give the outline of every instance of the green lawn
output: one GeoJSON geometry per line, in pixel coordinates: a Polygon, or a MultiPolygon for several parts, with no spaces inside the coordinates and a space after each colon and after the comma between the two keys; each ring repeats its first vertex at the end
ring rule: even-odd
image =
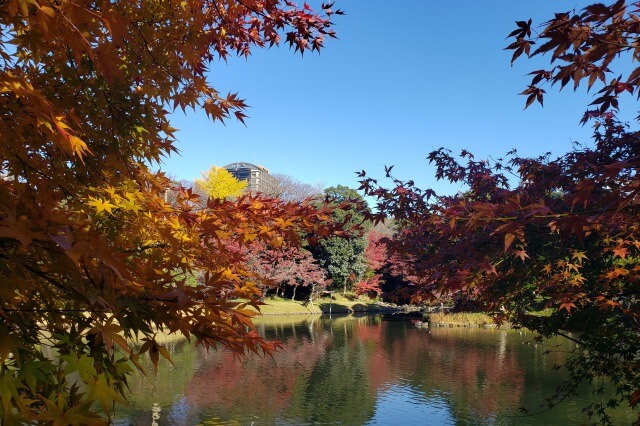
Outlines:
{"type": "MultiPolygon", "coordinates": [[[[491,326],[495,324],[491,316],[483,313],[459,312],[455,312],[453,313],[432,313],[428,315],[428,323],[435,325],[447,325],[471,327],[480,327],[491,326]]],[[[530,312],[531,315],[540,316],[549,316],[555,310],[551,309],[544,309],[539,311],[530,312]]],[[[508,327],[509,323],[504,323],[503,326],[508,327]]]]}
{"type": "Polygon", "coordinates": [[[456,312],[454,313],[433,313],[429,314],[429,324],[443,324],[459,326],[479,326],[481,327],[493,324],[493,321],[491,317],[483,313],[456,312]]]}
{"type": "Polygon", "coordinates": [[[358,298],[351,295],[334,294],[332,301],[327,297],[316,299],[311,303],[304,305],[302,301],[291,301],[293,300],[277,297],[269,297],[265,299],[266,305],[261,306],[260,310],[263,315],[285,315],[329,313],[329,309],[333,313],[347,313],[369,311],[377,311],[382,310],[375,300],[364,297],[358,298]]]}

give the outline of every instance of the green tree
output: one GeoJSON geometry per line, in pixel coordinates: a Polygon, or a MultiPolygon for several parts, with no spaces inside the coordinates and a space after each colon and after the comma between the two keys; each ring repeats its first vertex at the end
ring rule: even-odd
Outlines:
{"type": "Polygon", "coordinates": [[[202,179],[195,179],[195,188],[207,196],[213,199],[219,199],[236,198],[243,194],[247,186],[247,181],[241,181],[237,179],[226,169],[214,165],[209,170],[201,172],[202,179]]]}
{"type": "Polygon", "coordinates": [[[365,213],[369,211],[366,203],[356,190],[341,185],[328,188],[324,191],[326,198],[324,204],[335,207],[340,205],[340,208],[335,208],[332,213],[332,219],[344,226],[339,234],[321,239],[318,245],[311,248],[312,252],[321,265],[326,268],[329,276],[332,280],[332,289],[342,289],[344,293],[363,277],[368,267],[365,252],[367,245],[365,230],[370,227],[370,223],[365,219],[365,213]]]}

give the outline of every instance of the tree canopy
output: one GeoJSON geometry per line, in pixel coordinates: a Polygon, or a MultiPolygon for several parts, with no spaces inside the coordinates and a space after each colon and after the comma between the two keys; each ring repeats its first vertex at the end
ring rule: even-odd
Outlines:
{"type": "Polygon", "coordinates": [[[262,243],[244,246],[245,254],[248,260],[248,268],[259,276],[264,278],[272,285],[264,289],[264,294],[273,287],[276,293],[284,292],[286,286],[291,290],[291,299],[294,300],[296,296],[296,291],[299,286],[310,287],[308,299],[312,299],[316,292],[324,290],[330,282],[327,278],[327,273],[317,262],[309,251],[300,247],[270,247],[262,243]]]}
{"type": "Polygon", "coordinates": [[[195,179],[195,185],[196,189],[202,192],[208,197],[218,199],[224,199],[232,197],[238,197],[243,194],[247,186],[247,181],[241,181],[237,179],[227,170],[221,167],[213,166],[210,169],[201,173],[202,179],[195,179]]]}
{"type": "Polygon", "coordinates": [[[365,250],[368,243],[364,232],[368,226],[364,213],[368,210],[366,203],[360,194],[356,190],[340,185],[325,189],[326,200],[322,203],[326,206],[341,207],[333,209],[332,216],[335,221],[343,225],[340,234],[332,235],[318,240],[318,244],[310,248],[314,256],[327,271],[333,287],[337,289],[342,289],[344,294],[354,284],[362,278],[367,268],[367,261],[365,257],[365,250]]]}
{"type": "Polygon", "coordinates": [[[249,56],[251,50],[284,42],[298,52],[320,50],[326,38],[334,37],[330,16],[340,12],[327,3],[318,12],[283,1],[227,0],[144,1],[77,1],[11,0],[0,3],[0,130],[4,136],[0,149],[0,411],[3,424],[50,422],[54,424],[90,424],[106,422],[95,406],[108,413],[116,402],[121,402],[131,365],[140,366],[139,357],[148,352],[155,364],[169,353],[154,339],[157,331],[180,332],[207,347],[227,347],[238,355],[247,350],[270,352],[275,344],[263,341],[253,329],[248,305],[259,306],[256,279],[226,247],[230,241],[240,244],[258,240],[273,245],[297,241],[301,229],[320,235],[328,214],[307,205],[243,197],[235,201],[211,200],[202,207],[192,190],[175,186],[171,205],[163,198],[172,184],[162,172],[154,170],[164,156],[176,152],[175,130],[168,121],[171,110],[202,109],[213,120],[244,119],[245,102],[236,93],[222,94],[207,79],[208,64],[234,54],[249,56]],[[204,281],[192,287],[184,282],[197,271],[204,281]],[[139,339],[142,346],[134,350],[128,339],[139,339]]]}
{"type": "Polygon", "coordinates": [[[394,182],[389,189],[382,186],[362,172],[362,190],[378,199],[378,212],[373,219],[394,218],[400,231],[388,245],[399,273],[411,282],[414,300],[433,300],[445,297],[475,301],[482,309],[492,312],[498,322],[506,321],[538,331],[543,336],[562,335],[580,344],[565,366],[571,377],[548,401],[551,406],[574,392],[581,382],[594,382],[603,375],[610,380],[597,387],[613,386],[612,397],[598,397],[584,410],[608,424],[607,409],[623,404],[634,407],[640,398],[640,375],[636,366],[640,351],[640,302],[637,289],[640,270],[640,133],[617,121],[618,97],[624,93],[639,93],[639,68],[625,78],[611,69],[614,57],[637,57],[638,19],[636,8],[619,1],[609,5],[593,4],[582,10],[558,14],[535,32],[531,20],[517,22],[517,28],[509,35],[515,39],[506,49],[514,50],[513,58],[549,54],[553,69],[532,71],[532,82],[522,94],[527,96],[526,105],[543,101],[545,83],[561,88],[572,82],[575,89],[585,82],[589,88],[600,82],[602,88],[592,103],[598,109],[587,111],[582,122],[593,121],[595,129],[593,143],[577,144],[571,152],[553,159],[549,153],[532,158],[520,157],[515,149],[499,160],[478,159],[466,149],[457,156],[443,148],[431,152],[427,158],[436,168],[436,178],[463,184],[465,191],[448,197],[394,178],[388,166],[386,175],[394,182]],[[542,308],[551,309],[549,317],[531,314],[542,308]]]}

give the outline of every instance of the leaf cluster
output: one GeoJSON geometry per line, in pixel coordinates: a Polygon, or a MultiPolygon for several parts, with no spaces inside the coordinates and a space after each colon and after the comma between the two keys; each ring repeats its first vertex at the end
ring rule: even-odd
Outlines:
{"type": "MultiPolygon", "coordinates": [[[[516,39],[504,49],[513,50],[512,63],[524,53],[528,57],[549,54],[551,68],[532,71],[530,85],[520,94],[527,97],[525,108],[537,100],[542,106],[545,92],[542,87],[558,84],[561,89],[571,83],[575,91],[581,84],[586,84],[588,90],[595,86],[600,86],[595,99],[590,105],[595,108],[586,111],[582,119],[582,124],[594,118],[603,118],[612,119],[618,111],[620,94],[628,93],[640,98],[640,67],[636,67],[629,74],[615,74],[612,68],[616,58],[632,58],[635,62],[640,56],[640,47],[637,42],[640,32],[640,17],[636,3],[627,4],[624,0],[619,0],[610,4],[594,3],[578,11],[574,10],[555,14],[554,18],[544,23],[538,28],[533,28],[532,20],[516,22],[517,28],[509,34],[509,38],[516,39]],[[535,50],[530,49],[534,44],[538,46],[535,50]]],[[[599,125],[597,119],[594,125],[599,125]]]]}

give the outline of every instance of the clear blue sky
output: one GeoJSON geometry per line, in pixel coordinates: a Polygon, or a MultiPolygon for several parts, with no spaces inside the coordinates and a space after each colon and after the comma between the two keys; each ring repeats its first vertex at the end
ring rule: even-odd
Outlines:
{"type": "Polygon", "coordinates": [[[444,145],[457,153],[465,147],[481,158],[499,157],[515,146],[521,154],[534,155],[549,151],[559,155],[570,149],[572,140],[588,141],[591,131],[589,127],[581,128],[579,121],[592,96],[581,89],[576,94],[569,88],[560,93],[549,91],[544,109],[536,105],[523,112],[524,98],[517,95],[530,79],[525,74],[547,64],[523,60],[510,67],[511,52],[502,50],[508,43],[504,38],[515,26],[514,21],[531,18],[539,24],[553,16],[553,12],[566,10],[586,3],[520,0],[482,2],[474,1],[443,2],[421,1],[338,0],[336,6],[345,10],[347,15],[334,17],[339,40],[329,40],[321,54],[295,54],[285,46],[254,52],[250,59],[237,58],[211,66],[210,79],[221,92],[238,92],[251,106],[246,126],[230,120],[226,125],[210,123],[203,112],[174,115],[173,126],[180,129],[178,147],[182,153],[166,160],[162,169],[178,178],[192,180],[210,166],[245,161],[263,165],[273,173],[285,173],[307,183],[323,182],[327,186],[341,184],[357,188],[355,172],[364,169],[372,176],[383,177],[383,165],[395,165],[394,172],[399,178],[415,180],[418,185],[448,193],[460,189],[436,182],[425,158],[430,150],[444,145]]]}

